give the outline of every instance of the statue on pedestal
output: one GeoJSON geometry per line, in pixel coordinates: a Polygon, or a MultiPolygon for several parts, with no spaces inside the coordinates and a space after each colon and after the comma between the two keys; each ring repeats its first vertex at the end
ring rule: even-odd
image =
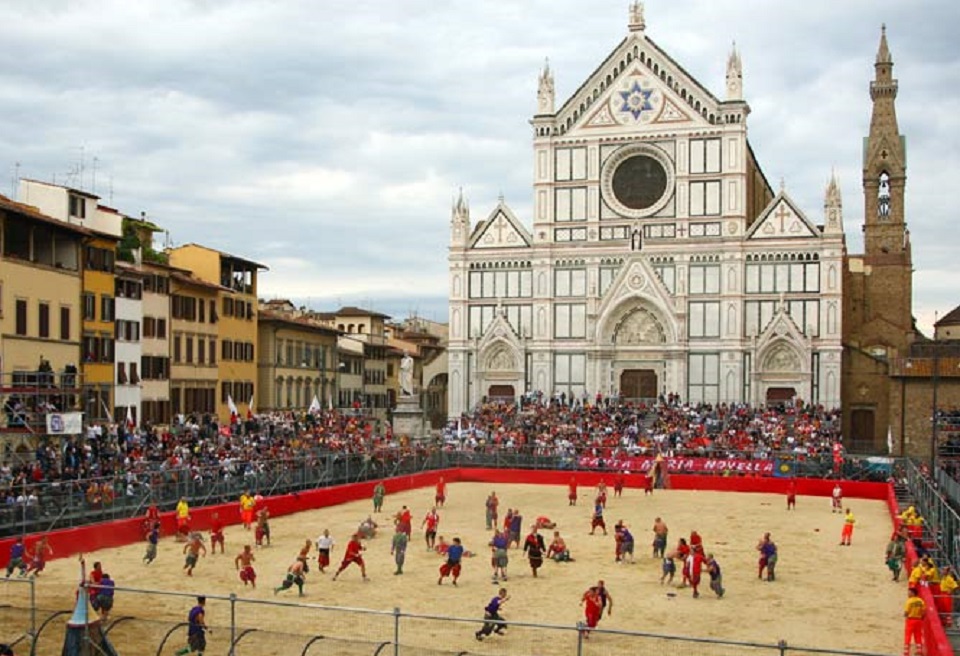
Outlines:
{"type": "Polygon", "coordinates": [[[399,375],[399,380],[401,396],[410,397],[414,395],[413,376],[414,363],[413,359],[409,354],[405,352],[400,364],[399,375]]]}

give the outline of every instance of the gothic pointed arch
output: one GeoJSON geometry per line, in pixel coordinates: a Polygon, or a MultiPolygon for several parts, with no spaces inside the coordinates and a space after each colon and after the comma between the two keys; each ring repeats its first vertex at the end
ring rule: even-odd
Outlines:
{"type": "Polygon", "coordinates": [[[482,371],[489,372],[517,372],[523,369],[522,347],[520,338],[507,319],[501,307],[478,343],[479,366],[482,371]]]}
{"type": "Polygon", "coordinates": [[[595,339],[598,344],[614,345],[666,344],[675,344],[681,331],[672,308],[673,298],[644,256],[634,255],[625,262],[598,307],[595,339]]]}

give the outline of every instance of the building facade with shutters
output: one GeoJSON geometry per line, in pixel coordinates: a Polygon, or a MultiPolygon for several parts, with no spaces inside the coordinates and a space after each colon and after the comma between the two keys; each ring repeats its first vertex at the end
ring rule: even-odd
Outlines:
{"type": "Polygon", "coordinates": [[[257,295],[257,278],[260,270],[267,269],[264,265],[197,244],[188,244],[167,250],[170,265],[191,271],[194,277],[217,288],[217,301],[207,312],[207,320],[215,323],[220,350],[220,356],[217,368],[218,390],[216,413],[221,421],[229,421],[231,417],[230,401],[234,404],[241,419],[245,417],[251,400],[255,395],[258,370],[256,357],[258,300],[257,295]]]}
{"type": "Polygon", "coordinates": [[[476,224],[462,194],[452,207],[449,256],[449,415],[454,416],[489,398],[514,399],[531,392],[577,398],[602,394],[642,400],[673,392],[692,402],[785,402],[798,398],[833,407],[840,405],[844,236],[841,195],[834,179],[827,188],[823,208],[800,208],[781,184],[774,188],[765,176],[749,139],[750,106],[744,96],[740,53],[726,55],[726,88],[717,96],[648,37],[641,3],[630,6],[627,34],[569,98],[556,106],[553,71],[545,67],[539,78],[536,113],[532,119],[533,216],[522,222],[503,200],[476,224]]]}

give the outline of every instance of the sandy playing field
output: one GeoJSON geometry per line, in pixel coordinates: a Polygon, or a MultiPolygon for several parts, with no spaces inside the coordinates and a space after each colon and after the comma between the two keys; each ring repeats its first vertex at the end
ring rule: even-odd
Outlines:
{"type": "MultiPolygon", "coordinates": [[[[572,625],[581,620],[580,594],[599,579],[605,579],[614,599],[613,613],[601,621],[601,628],[774,643],[781,639],[798,646],[895,653],[899,647],[904,586],[890,582],[882,554],[892,526],[883,502],[848,500],[858,520],[852,547],[838,547],[842,518],[830,512],[828,498],[799,497],[797,511],[786,512],[784,496],[660,490],[650,498],[634,488],[607,502],[608,537],[588,535],[594,490],[581,488],[578,506],[568,507],[565,486],[450,484],[447,506],[441,510],[440,535],[460,538],[478,557],[465,559],[459,587],[436,585],[441,558],[425,549],[420,522],[433,501],[433,488],[388,496],[380,516],[381,535],[367,543],[366,559],[371,582],[363,583],[358,568],[350,567],[336,582],[317,572],[313,553],[304,603],[476,618],[497,588],[491,584],[483,501],[492,489],[500,496],[501,521],[508,507],[520,508],[527,527],[538,514],[555,520],[576,561],[571,563],[546,562],[536,580],[519,551],[511,549],[509,595],[503,614],[507,620],[572,625]],[[670,548],[696,528],[723,568],[726,597],[718,600],[703,582],[700,599],[692,599],[690,591],[659,585],[661,562],[650,557],[651,524],[660,515],[670,527],[670,548]],[[414,531],[403,576],[395,576],[390,550],[391,516],[405,503],[414,512],[414,531]],[[770,531],[779,548],[777,582],[757,580],[755,545],[763,532],[770,531]],[[637,539],[636,564],[615,565],[612,526],[619,519],[625,520],[637,539]]],[[[271,520],[273,546],[256,550],[257,590],[243,587],[232,559],[254,536],[237,525],[226,529],[227,552],[202,558],[192,578],[182,574],[182,546],[165,537],[153,565],[142,565],[143,544],[87,554],[87,563],[100,560],[119,586],[211,594],[236,593],[241,600],[298,602],[296,589],[273,593],[306,538],[314,539],[327,527],[337,542],[332,559],[336,567],[348,537],[373,506],[367,500],[271,520]]],[[[393,617],[385,616],[239,603],[236,622],[242,627],[260,629],[239,641],[237,654],[300,654],[311,635],[324,634],[306,653],[373,653],[378,643],[393,639],[393,617]]],[[[477,624],[402,619],[399,638],[411,654],[468,651],[472,653],[568,654],[576,643],[575,633],[514,628],[505,636],[492,636],[480,644],[473,639],[477,624]]],[[[113,618],[137,617],[114,626],[109,635],[121,655],[154,654],[164,634],[185,618],[193,599],[117,592],[113,618]]],[[[52,561],[37,582],[38,604],[45,610],[70,609],[79,569],[74,558],[52,561]]],[[[595,633],[584,653],[630,653],[643,648],[681,652],[682,644],[652,646],[650,641],[595,633]]],[[[213,626],[208,653],[226,653],[229,637],[229,603],[210,599],[206,619],[213,626]]],[[[55,619],[41,635],[39,653],[59,653],[63,619],[55,619]]],[[[22,604],[27,585],[0,585],[0,604],[22,604]]],[[[163,653],[171,653],[185,642],[182,628],[166,644],[163,653]]],[[[701,645],[696,649],[713,654],[744,652],[701,645]]]]}

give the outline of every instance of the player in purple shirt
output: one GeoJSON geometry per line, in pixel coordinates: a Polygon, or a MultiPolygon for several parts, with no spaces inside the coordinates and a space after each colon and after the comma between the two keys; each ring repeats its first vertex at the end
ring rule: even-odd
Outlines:
{"type": "Polygon", "coordinates": [[[25,547],[22,538],[18,538],[14,544],[10,548],[10,557],[6,569],[6,578],[10,577],[14,569],[19,569],[21,577],[26,575],[27,565],[24,558],[25,554],[25,547]]]}
{"type": "Polygon", "coordinates": [[[500,635],[508,627],[499,613],[504,603],[510,599],[505,588],[500,588],[498,592],[497,596],[493,597],[484,609],[484,623],[482,628],[474,634],[478,641],[482,641],[484,637],[489,636],[493,631],[500,635]]]}

